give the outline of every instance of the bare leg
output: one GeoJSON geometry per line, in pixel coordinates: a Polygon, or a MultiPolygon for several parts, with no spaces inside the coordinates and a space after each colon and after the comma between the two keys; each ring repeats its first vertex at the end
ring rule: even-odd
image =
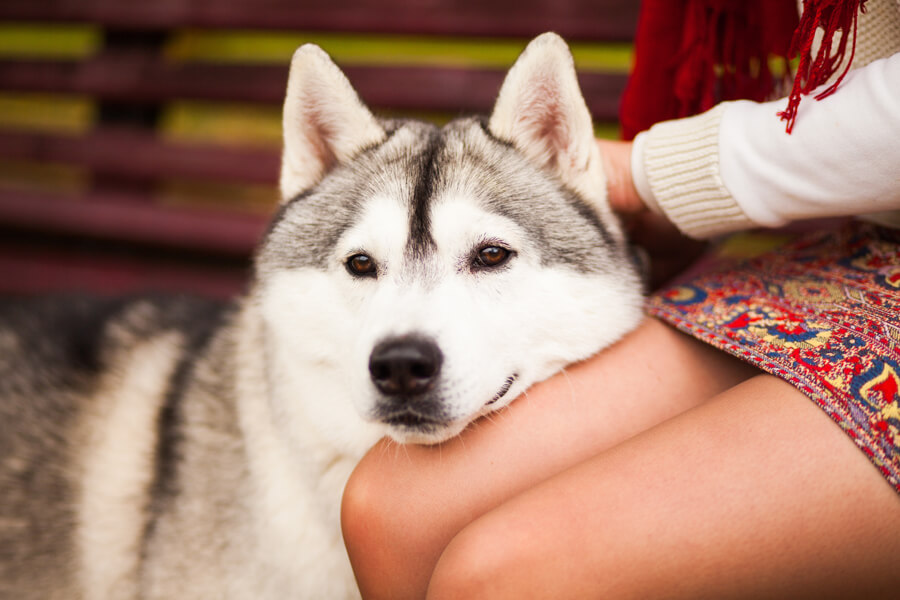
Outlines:
{"type": "Polygon", "coordinates": [[[636,332],[598,356],[536,386],[499,415],[481,421],[450,442],[437,447],[378,445],[366,456],[352,476],[344,496],[342,519],[345,539],[361,590],[366,598],[423,598],[432,571],[442,550],[465,525],[515,495],[544,480],[702,402],[759,372],[654,320],[647,320],[636,332]]]}
{"type": "Polygon", "coordinates": [[[785,382],[763,374],[678,417],[541,484],[475,521],[455,538],[440,559],[429,588],[429,599],[524,598],[897,598],[900,582],[896,561],[900,548],[900,497],[853,444],[812,402],[785,382]]]}

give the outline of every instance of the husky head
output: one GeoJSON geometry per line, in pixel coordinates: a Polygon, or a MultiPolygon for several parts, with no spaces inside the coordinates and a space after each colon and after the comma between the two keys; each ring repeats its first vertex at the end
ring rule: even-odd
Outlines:
{"type": "Polygon", "coordinates": [[[384,434],[400,442],[435,443],[453,436],[479,416],[501,408],[535,382],[617,340],[640,319],[640,287],[620,229],[605,200],[605,184],[589,113],[582,98],[569,49],[556,34],[545,34],[533,40],[508,73],[490,118],[460,118],[441,128],[416,121],[378,121],[362,103],[346,78],[318,46],[302,46],[293,57],[284,109],[284,151],[281,177],[282,205],[257,256],[256,297],[262,316],[273,397],[287,427],[310,421],[317,433],[344,448],[362,450],[384,434]]]}

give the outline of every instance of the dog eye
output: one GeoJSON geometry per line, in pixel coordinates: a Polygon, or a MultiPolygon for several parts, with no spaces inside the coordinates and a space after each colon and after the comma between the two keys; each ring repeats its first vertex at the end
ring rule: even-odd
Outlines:
{"type": "Polygon", "coordinates": [[[346,268],[350,274],[359,277],[375,277],[377,273],[375,262],[370,256],[360,253],[352,256],[348,258],[345,264],[346,268]]]}
{"type": "Polygon", "coordinates": [[[479,249],[475,257],[474,266],[490,268],[497,267],[508,261],[512,253],[504,247],[490,245],[479,249]]]}

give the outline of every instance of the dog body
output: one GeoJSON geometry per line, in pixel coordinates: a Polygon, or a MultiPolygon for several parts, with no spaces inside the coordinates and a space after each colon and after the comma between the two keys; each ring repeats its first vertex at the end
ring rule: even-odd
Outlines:
{"type": "Polygon", "coordinates": [[[605,201],[605,184],[590,124],[567,48],[558,37],[548,33],[532,42],[509,73],[490,119],[464,118],[440,128],[415,121],[379,121],[363,106],[343,75],[317,47],[303,46],[293,58],[285,108],[285,148],[281,179],[283,202],[256,256],[254,278],[245,297],[226,305],[183,299],[141,299],[0,307],[0,598],[352,598],[358,596],[340,536],[339,509],[342,489],[358,459],[385,435],[401,443],[438,443],[455,435],[478,417],[503,407],[537,381],[617,340],[640,321],[640,285],[620,228],[605,201]]]}

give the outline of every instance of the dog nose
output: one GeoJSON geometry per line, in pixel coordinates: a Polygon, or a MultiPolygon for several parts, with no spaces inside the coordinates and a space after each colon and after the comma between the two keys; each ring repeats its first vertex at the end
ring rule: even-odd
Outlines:
{"type": "Polygon", "coordinates": [[[372,381],[382,393],[392,396],[406,396],[422,394],[433,387],[440,372],[443,358],[439,348],[433,341],[421,337],[405,336],[385,340],[376,345],[370,356],[369,369],[372,381]]]}

